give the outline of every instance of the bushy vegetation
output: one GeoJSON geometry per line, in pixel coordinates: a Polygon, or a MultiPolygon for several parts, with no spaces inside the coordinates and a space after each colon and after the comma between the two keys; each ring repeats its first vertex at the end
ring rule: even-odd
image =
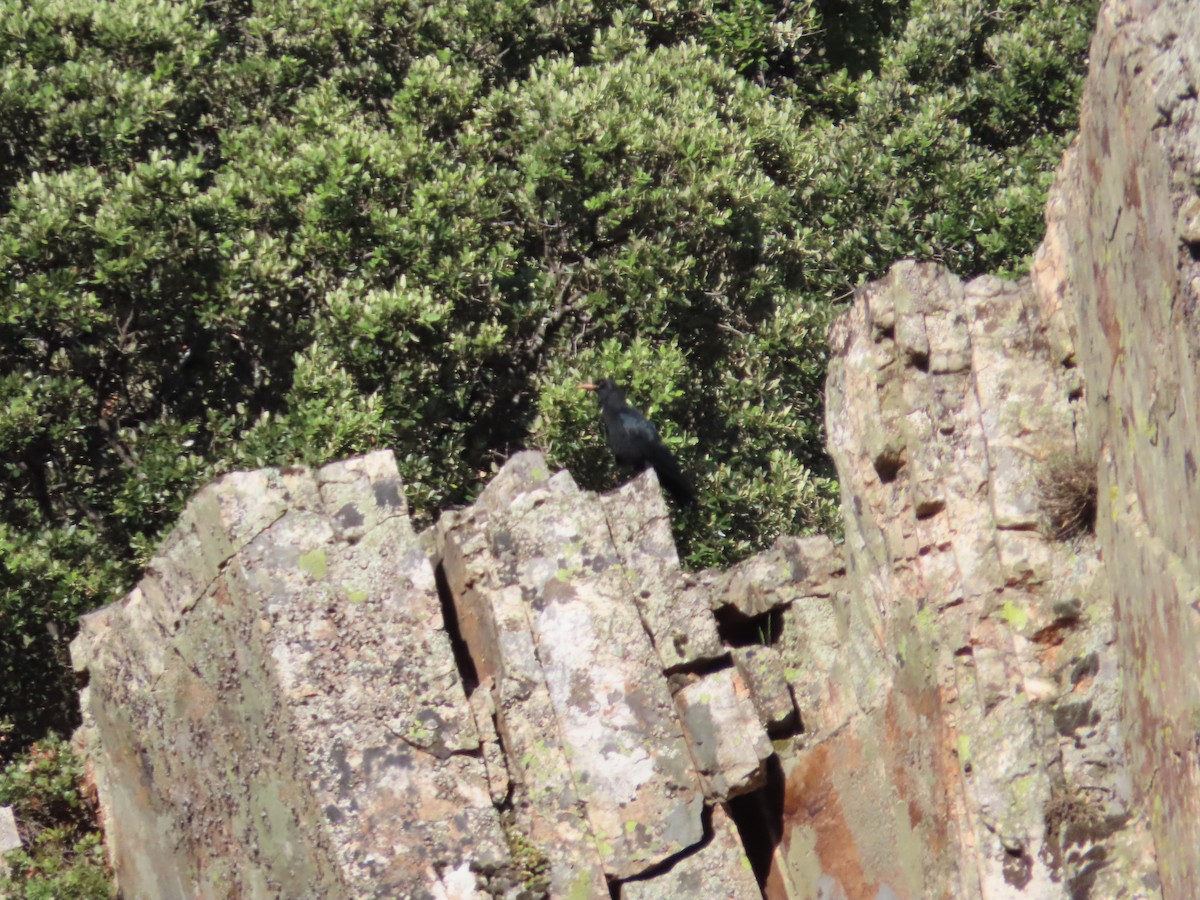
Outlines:
{"type": "Polygon", "coordinates": [[[941,259],[961,274],[1019,269],[1040,236],[1045,189],[1072,127],[1094,0],[792,0],[546,0],[433,0],[0,0],[0,633],[0,712],[25,740],[71,723],[75,707],[63,649],[80,615],[125,591],[184,501],[203,482],[230,469],[299,461],[315,464],[377,447],[394,447],[418,515],[465,502],[514,449],[538,445],[591,489],[613,483],[593,398],[576,390],[578,382],[611,374],[656,421],[698,482],[701,504],[677,522],[682,551],[691,566],[731,561],[785,533],[831,527],[837,488],[821,445],[825,326],[853,288],[904,255],[941,259]]]}
{"type": "Polygon", "coordinates": [[[96,821],[95,801],[83,787],[83,765],[65,741],[52,737],[33,745],[0,771],[0,805],[12,806],[23,830],[24,848],[8,853],[0,863],[0,896],[33,900],[107,900],[115,895],[96,821]]]}

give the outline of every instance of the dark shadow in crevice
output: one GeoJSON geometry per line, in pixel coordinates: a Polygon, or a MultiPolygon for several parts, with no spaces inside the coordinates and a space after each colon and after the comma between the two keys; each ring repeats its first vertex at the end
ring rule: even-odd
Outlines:
{"type": "Polygon", "coordinates": [[[777,643],[783,632],[785,603],[758,615],[748,616],[732,606],[722,607],[714,612],[717,623],[718,633],[723,642],[729,647],[743,647],[756,645],[771,646],[777,643]]]}
{"type": "Polygon", "coordinates": [[[760,887],[765,890],[776,848],[782,839],[785,790],[785,777],[778,756],[773,754],[766,762],[766,781],[760,789],[729,800],[726,808],[738,831],[748,860],[760,887]]]}
{"type": "Polygon", "coordinates": [[[733,666],[733,661],[728,652],[716,657],[699,659],[671,667],[664,671],[668,678],[675,676],[704,676],[725,670],[733,666]]]}
{"type": "Polygon", "coordinates": [[[666,667],[663,673],[669,677],[678,674],[691,674],[702,675],[720,671],[731,666],[732,661],[728,652],[723,652],[719,655],[714,657],[705,657],[689,660],[666,667]]]}
{"type": "Polygon", "coordinates": [[[914,512],[917,520],[926,520],[935,516],[945,508],[945,502],[942,498],[924,500],[916,504],[914,512]]]}
{"type": "Polygon", "coordinates": [[[461,633],[452,592],[442,563],[438,561],[434,566],[435,580],[441,605],[444,627],[449,638],[456,665],[466,693],[469,697],[479,684],[478,673],[468,647],[461,633]]]}
{"type": "Polygon", "coordinates": [[[733,668],[734,664],[730,655],[726,654],[722,657],[698,661],[685,665],[674,667],[665,673],[672,697],[690,685],[709,675],[733,668]]]}
{"type": "Polygon", "coordinates": [[[781,721],[765,727],[768,737],[773,740],[777,740],[799,736],[805,732],[803,718],[792,689],[789,684],[788,691],[792,701],[792,711],[787,717],[781,721]]]}
{"type": "Polygon", "coordinates": [[[873,465],[882,484],[890,484],[895,480],[905,463],[902,452],[886,451],[875,458],[873,465]]]}

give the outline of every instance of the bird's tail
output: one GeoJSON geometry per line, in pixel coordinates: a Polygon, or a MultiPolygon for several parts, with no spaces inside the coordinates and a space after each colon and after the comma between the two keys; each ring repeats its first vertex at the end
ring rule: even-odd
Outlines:
{"type": "Polygon", "coordinates": [[[695,492],[691,483],[668,448],[660,443],[653,447],[650,456],[650,462],[655,471],[661,486],[668,491],[680,506],[689,506],[695,502],[695,492]]]}

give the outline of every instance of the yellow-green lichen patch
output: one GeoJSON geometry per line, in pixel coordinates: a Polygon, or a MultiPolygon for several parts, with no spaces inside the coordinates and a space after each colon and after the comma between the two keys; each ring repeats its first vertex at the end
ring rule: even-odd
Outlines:
{"type": "Polygon", "coordinates": [[[326,553],[323,549],[318,548],[301,555],[298,560],[301,570],[315,579],[322,579],[326,576],[328,569],[328,561],[326,553]]]}
{"type": "Polygon", "coordinates": [[[1028,802],[1037,786],[1037,782],[1034,775],[1028,774],[1023,774],[1013,779],[1011,783],[1011,790],[1013,798],[1018,802],[1023,804],[1028,802]]]}
{"type": "Polygon", "coordinates": [[[591,874],[587,871],[581,871],[572,883],[567,895],[568,900],[591,900],[592,896],[592,883],[591,874]]]}
{"type": "Polygon", "coordinates": [[[1000,616],[1002,620],[1012,627],[1018,630],[1023,630],[1028,623],[1029,616],[1026,610],[1010,601],[1006,601],[1000,611],[1000,616]]]}
{"type": "Polygon", "coordinates": [[[965,767],[971,764],[970,749],[970,738],[968,734],[960,733],[957,739],[957,754],[961,767],[965,767]]]}

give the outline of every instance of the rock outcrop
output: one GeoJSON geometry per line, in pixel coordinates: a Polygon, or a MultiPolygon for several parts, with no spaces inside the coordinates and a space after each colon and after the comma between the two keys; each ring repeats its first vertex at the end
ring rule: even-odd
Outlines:
{"type": "Polygon", "coordinates": [[[603,497],[585,492],[533,452],[510,459],[472,507],[445,514],[429,533],[414,534],[392,458],[385,451],[323,468],[232,474],[199,493],[137,587],[124,601],[87,617],[72,652],[82,676],[86,744],[106,819],[107,840],[125,897],[695,898],[979,899],[1200,897],[1200,565],[1191,549],[1199,526],[1200,117],[1200,5],[1109,0],[1100,14],[1079,139],[1065,159],[1032,277],[1016,284],[987,277],[964,283],[935,265],[906,262],[861,292],[833,330],[826,424],[843,491],[845,542],[793,537],[727,571],[681,572],[652,472],[603,497]]]}
{"type": "Polygon", "coordinates": [[[939,267],[905,262],[864,292],[833,333],[835,356],[827,387],[829,439],[842,482],[846,522],[847,606],[862,618],[854,633],[874,633],[878,654],[872,690],[829,726],[841,730],[799,754],[784,796],[804,811],[817,784],[829,800],[817,816],[802,811],[777,851],[776,869],[789,897],[812,896],[812,871],[838,883],[849,897],[870,896],[881,885],[902,897],[1155,897],[1153,855],[1125,770],[1118,728],[1118,676],[1105,570],[1092,538],[1053,542],[1045,537],[1039,480],[1056,459],[1095,468],[1079,445],[1083,414],[1079,376],[1061,349],[1070,341],[1042,311],[1032,286],[983,277],[965,285],[939,267]],[[788,846],[795,840],[816,848],[803,863],[788,858],[788,846]],[[820,835],[840,835],[837,854],[821,854],[820,835]],[[872,771],[866,797],[860,771],[872,771]]]}
{"type": "Polygon", "coordinates": [[[109,849],[125,896],[153,898],[416,896],[467,896],[457,886],[505,874],[512,864],[499,812],[489,793],[480,740],[445,628],[433,570],[409,522],[403,492],[389,453],[310,470],[298,469],[230,475],[199,493],[135,590],[122,602],[90,616],[72,650],[89,677],[83,701],[109,849]]]}
{"type": "Polygon", "coordinates": [[[1200,6],[1187,0],[1124,2],[1105,3],[1095,37],[1078,142],[1066,161],[1049,205],[1039,282],[1048,301],[1059,306],[1070,324],[1079,367],[1087,384],[1088,447],[1100,464],[1097,534],[1111,583],[1107,597],[1117,622],[1122,707],[1133,783],[1140,806],[1149,813],[1166,897],[1200,898],[1200,555],[1200,462],[1200,108],[1200,6]]]}
{"type": "MultiPolygon", "coordinates": [[[[631,897],[758,896],[757,882],[725,803],[763,785],[773,749],[745,678],[721,643],[705,589],[686,584],[676,558],[667,513],[650,474],[605,498],[581,492],[565,471],[552,476],[536,452],[514,457],[470,509],[443,516],[434,534],[414,535],[391,453],[381,452],[314,471],[299,468],[229,475],[200,492],[130,597],[88,617],[72,652],[89,683],[83,694],[85,727],[115,866],[128,897],[606,897],[620,885],[631,897]]],[[[773,698],[771,727],[799,720],[773,698]]],[[[762,666],[756,682],[784,675],[762,666]]]]}
{"type": "Polygon", "coordinates": [[[0,856],[13,850],[20,849],[23,845],[17,829],[14,813],[10,806],[0,806],[0,856]]]}

